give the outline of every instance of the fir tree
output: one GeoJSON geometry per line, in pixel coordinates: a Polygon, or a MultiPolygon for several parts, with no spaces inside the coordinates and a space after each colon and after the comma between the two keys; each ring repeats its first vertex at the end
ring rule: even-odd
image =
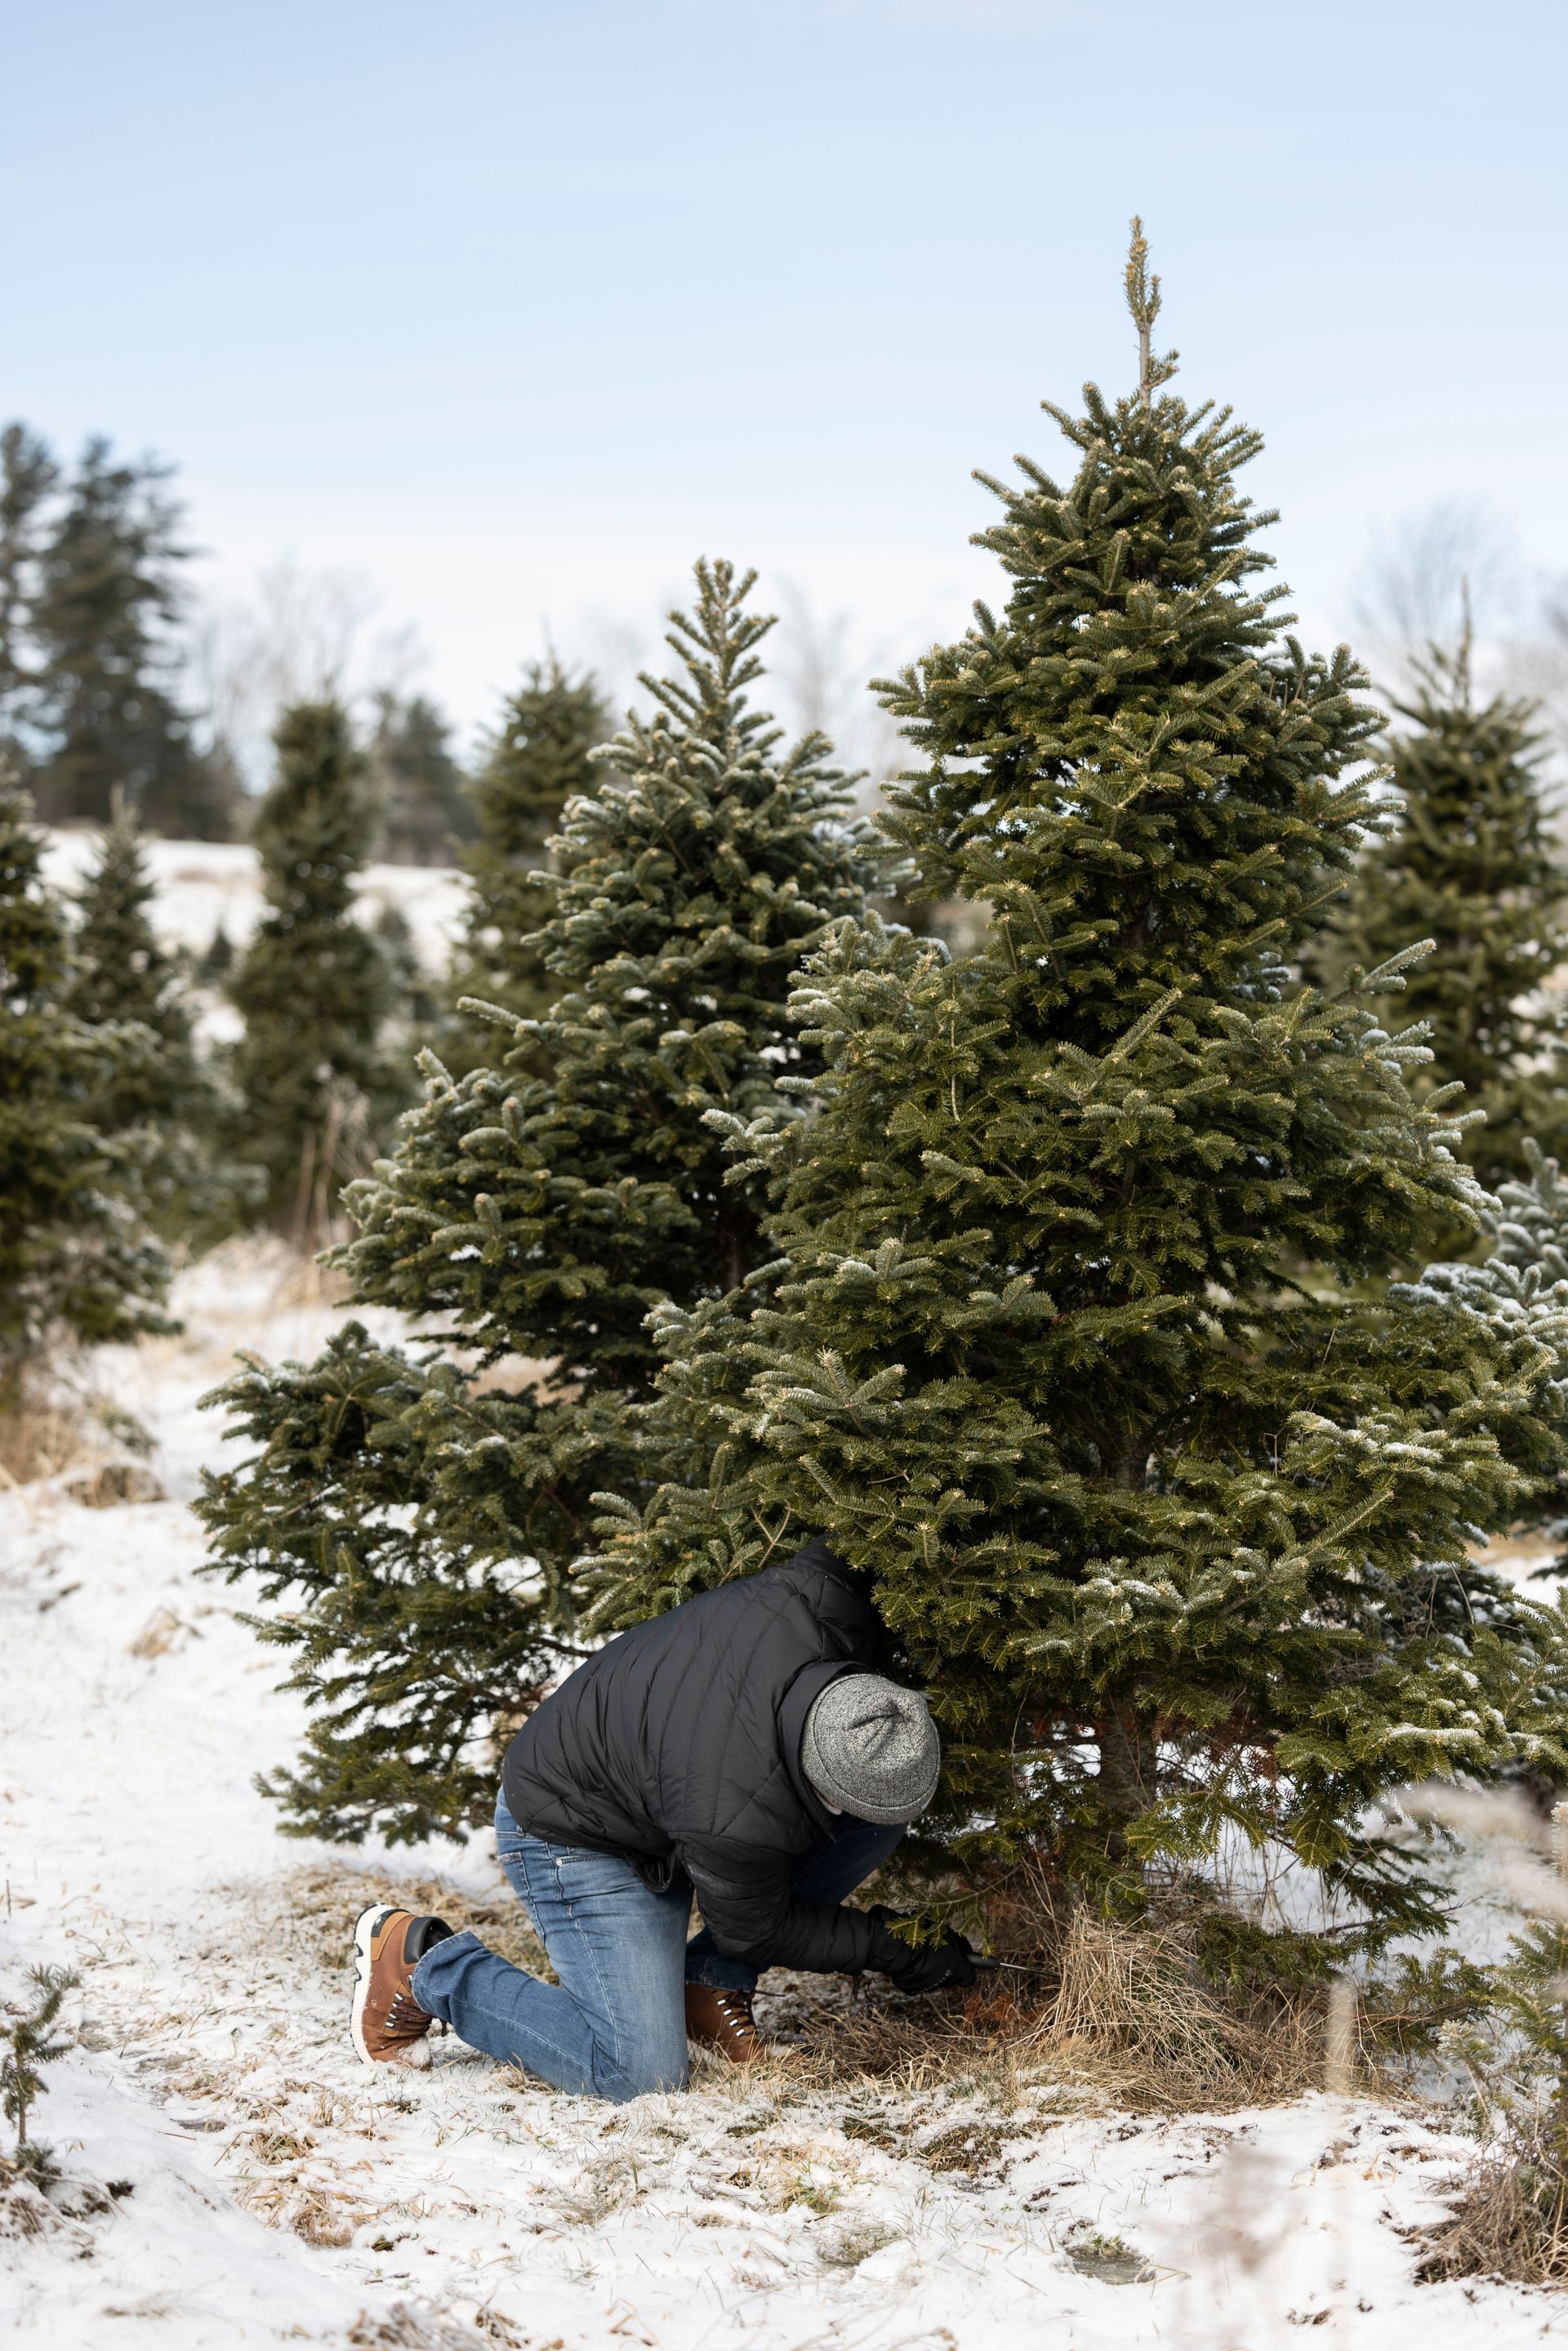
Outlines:
{"type": "Polygon", "coordinates": [[[1291,988],[1287,960],[1368,812],[1355,773],[1375,723],[1349,654],[1311,658],[1287,637],[1235,472],[1260,444],[1225,411],[1186,405],[1148,349],[1155,298],[1135,246],[1128,282],[1144,356],[1137,390],[1112,404],[1091,385],[1082,418],[1051,409],[1079,457],[1065,486],[1030,462],[982,539],[1009,577],[1007,604],[883,689],[925,762],[894,792],[890,829],[927,880],[991,911],[977,949],[961,958],[873,923],[845,926],[813,957],[796,1011],[829,1067],[806,1092],[816,1117],[732,1126],[741,1181],[772,1178],[774,1259],[727,1301],[663,1310],[671,1365],[648,1445],[675,1473],[650,1505],[633,1494],[606,1524],[604,1614],[629,1620],[789,1552],[815,1530],[863,1568],[946,1727],[943,1830],[957,1853],[1001,1868],[1026,1854],[1114,1901],[1144,1901],[1153,1873],[1200,1868],[1227,1836],[1312,1865],[1380,1930],[1437,1915],[1416,1858],[1369,1824],[1378,1795],[1414,1776],[1494,1769],[1522,1751],[1566,1760],[1563,1623],[1471,1563],[1472,1530],[1501,1525],[1555,1443],[1542,1394],[1555,1360],[1544,1337],[1375,1281],[1479,1207],[1438,1095],[1417,1107],[1405,1081],[1424,1049],[1391,1043],[1364,1008],[1291,988]]]}
{"type": "Polygon", "coordinates": [[[701,563],[694,617],[675,616],[671,640],[685,675],[644,683],[657,707],[617,738],[602,789],[567,806],[551,918],[530,941],[560,997],[548,1017],[492,1026],[506,1060],[457,1080],[427,1056],[428,1090],[392,1158],[349,1195],[361,1236],[338,1254],[360,1301],[402,1307],[448,1333],[424,1360],[380,1346],[351,1323],[313,1365],[256,1366],[221,1394],[241,1429],[265,1449],[246,1467],[210,1483],[204,1509],[219,1562],[292,1598],[267,1633],[296,1654],[295,1681],[320,1708],[302,1770],[277,1783],[297,1823],[337,1834],[421,1835],[480,1817],[494,1793],[485,1740],[514,1719],[554,1667],[596,1489],[643,1477],[637,1419],[658,1364],[643,1322],[653,1304],[725,1292],[758,1262],[761,1196],[756,1185],[729,1184],[714,1113],[750,1120],[783,1107],[782,1081],[815,1066],[785,1023],[784,1002],[800,955],[862,907],[870,872],[846,811],[850,788],[818,735],[783,750],[779,730],[747,701],[768,622],[745,610],[752,580],[701,563]]]}
{"type": "MultiPolygon", "coordinates": [[[[1481,1229],[1490,1246],[1483,1261],[1433,1262],[1425,1269],[1410,1296],[1436,1296],[1479,1322],[1501,1326],[1512,1341],[1531,1336],[1550,1346],[1553,1327],[1568,1304],[1568,1189],[1557,1164],[1528,1135],[1523,1142],[1526,1177],[1501,1181],[1496,1196],[1481,1210],[1481,1229]]],[[[1568,1535],[1568,1364],[1566,1360],[1546,1376],[1538,1394],[1542,1415],[1557,1439],[1539,1456],[1530,1485],[1515,1502],[1512,1533],[1547,1532],[1561,1541],[1568,1535]]],[[[1552,1573],[1568,1573],[1568,1561],[1559,1560],[1552,1573]]]]}
{"type": "Polygon", "coordinates": [[[20,773],[26,772],[37,747],[38,679],[28,620],[37,593],[47,510],[58,485],[58,466],[47,444],[19,421],[0,430],[0,754],[20,773]]]}
{"type": "Polygon", "coordinates": [[[1461,1081],[1467,1104],[1488,1114],[1466,1136],[1465,1155],[1489,1186],[1525,1173],[1525,1139],[1533,1136],[1549,1153],[1568,1150],[1568,1086],[1563,1070],[1563,1010],[1548,986],[1568,959],[1568,877],[1546,799],[1536,706],[1500,695],[1475,705],[1468,637],[1453,655],[1431,647],[1413,700],[1396,705],[1412,724],[1391,746],[1400,808],[1392,829],[1364,858],[1344,918],[1329,935],[1330,951],[1371,968],[1413,940],[1431,938],[1435,952],[1407,971],[1400,998],[1379,1008],[1390,1023],[1427,1023],[1435,1057],[1435,1081],[1461,1081]]]}
{"type": "Polygon", "coordinates": [[[235,949],[221,916],[212,937],[196,966],[196,979],[205,987],[225,983],[235,961],[235,949]]]}
{"type": "MultiPolygon", "coordinates": [[[[473,893],[454,985],[455,998],[471,996],[530,1019],[549,1011],[556,985],[547,975],[538,938],[555,905],[549,875],[549,841],[570,800],[600,789],[603,773],[591,756],[612,732],[609,716],[592,679],[571,677],[554,658],[528,666],[522,684],[508,699],[471,790],[477,837],[465,860],[473,893]]],[[[491,1048],[483,1029],[473,1040],[449,1040],[455,1067],[486,1059],[491,1048]]]]}
{"type": "Polygon", "coordinates": [[[413,1058],[438,1030],[442,1020],[442,1008],[434,984],[421,956],[413,927],[402,907],[393,900],[385,901],[377,917],[373,932],[386,957],[394,992],[396,1006],[391,1029],[413,1058]]]}
{"type": "Polygon", "coordinates": [[[38,553],[37,585],[26,611],[26,632],[36,651],[35,708],[48,742],[36,777],[40,806],[50,820],[108,819],[114,788],[125,789],[148,824],[172,836],[223,839],[233,836],[235,781],[228,768],[202,757],[193,745],[190,722],[171,691],[169,634],[182,610],[181,567],[189,556],[179,537],[179,510],[163,487],[170,469],[153,462],[117,463],[106,439],[90,439],[38,553]]]}
{"type": "Polygon", "coordinates": [[[162,947],[148,912],[155,895],[140,828],[119,794],[99,854],[78,893],[71,970],[64,999],[68,1010],[86,1024],[131,1023],[121,1050],[104,1059],[86,1093],[82,1113],[99,1133],[116,1141],[138,1172],[147,1219],[165,1240],[200,1249],[235,1229],[263,1188],[260,1167],[231,1165],[220,1149],[220,1135],[233,1122],[234,1109],[198,1054],[185,960],[162,947]]]}
{"type": "Polygon", "coordinates": [[[392,1005],[392,979],[383,949],[352,914],[354,884],[373,835],[374,810],[341,705],[329,701],[298,704],[284,713],[275,732],[278,774],[258,810],[253,831],[268,908],[235,970],[227,991],[246,1023],[229,1071],[242,1103],[236,1139],[242,1151],[267,1170],[267,1214],[302,1240],[321,1230],[343,1184],[364,1168],[403,1098],[399,1077],[380,1048],[379,1032],[392,1005]]]}
{"type": "Polygon", "coordinates": [[[379,804],[381,823],[380,855],[393,862],[438,865],[450,862],[458,846],[475,830],[462,770],[450,747],[451,727],[434,705],[422,695],[405,700],[389,691],[377,695],[376,720],[368,747],[371,789],[379,804]]]}
{"type": "Polygon", "coordinates": [[[123,1052],[139,1050],[140,1033],[117,1025],[95,1027],[67,1010],[69,968],[68,933],[62,912],[39,878],[42,844],[26,797],[13,782],[0,778],[0,1399],[14,1401],[24,1374],[56,1334],[90,1344],[171,1328],[160,1311],[169,1281],[169,1261],[138,1214],[141,1177],[135,1155],[97,1131],[90,1122],[90,1102],[123,1052]]]}

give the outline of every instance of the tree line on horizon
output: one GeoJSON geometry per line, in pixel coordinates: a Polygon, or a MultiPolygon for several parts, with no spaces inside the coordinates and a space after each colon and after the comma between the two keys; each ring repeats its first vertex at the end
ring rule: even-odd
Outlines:
{"type": "MultiPolygon", "coordinates": [[[[117,801],[128,806],[149,831],[167,837],[225,841],[247,836],[255,808],[235,747],[191,692],[183,640],[191,603],[184,576],[194,551],[184,536],[183,507],[168,487],[174,468],[156,458],[119,456],[106,435],[89,436],[73,466],[63,462],[44,437],[19,420],[0,429],[0,753],[29,786],[39,816],[49,824],[107,823],[117,801]]],[[[363,746],[371,810],[371,854],[393,862],[447,863],[475,836],[471,782],[452,747],[452,726],[429,696],[382,687],[371,697],[363,746]]]]}

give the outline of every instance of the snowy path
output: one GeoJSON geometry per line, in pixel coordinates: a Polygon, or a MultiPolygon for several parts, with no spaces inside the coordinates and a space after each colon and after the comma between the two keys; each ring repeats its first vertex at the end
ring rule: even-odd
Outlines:
{"type": "Polygon", "coordinates": [[[1493,2286],[1416,2286],[1404,2229],[1430,2217],[1467,2145],[1394,2111],[1314,2097],[1289,2109],[1169,2121],[1053,2112],[1047,2092],[1009,2105],[985,2082],[900,2098],[883,2085],[802,2098],[783,2059],[760,2077],[708,2074],[686,2098],[650,2098],[621,2112],[531,2089],[448,2043],[431,2074],[365,2074],[347,2048],[339,1936],[360,1895],[429,1876],[490,1900],[501,1884],[486,1855],[344,1853],[281,1838],[251,1774],[288,1758],[299,1718],[225,1591],[196,1577],[200,1535],[185,1506],[218,1430],[193,1407],[238,1343],[279,1354],[313,1349],[330,1317],[270,1302],[271,1272],[204,1269],[185,1284],[189,1337],[112,1359],[115,1392],[156,1431],[167,1501],[94,1511],[49,1489],[0,1498],[0,1991],[33,1959],[64,1960],[80,1970],[82,2048],[55,2069],[36,2126],[68,2167],[117,2188],[110,2212],[0,2249],[0,2328],[19,2342],[167,2350],[272,2342],[659,2351],[1113,2351],[1141,2344],[1257,2351],[1300,2338],[1435,2351],[1568,2338],[1563,2298],[1493,2286]],[[970,2124],[967,2169],[931,2143],[970,2124]]]}

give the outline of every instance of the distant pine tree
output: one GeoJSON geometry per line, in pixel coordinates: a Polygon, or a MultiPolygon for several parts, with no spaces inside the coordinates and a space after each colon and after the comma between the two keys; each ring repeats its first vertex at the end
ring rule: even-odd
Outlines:
{"type": "Polygon", "coordinates": [[[257,810],[254,830],[267,909],[234,971],[227,992],[246,1024],[230,1060],[229,1074],[242,1102],[235,1139],[241,1155],[256,1160],[267,1171],[268,1217],[304,1242],[319,1235],[345,1182],[364,1170],[407,1093],[402,1077],[381,1046],[381,1030],[393,1006],[392,978],[383,948],[352,914],[354,883],[372,840],[374,819],[362,756],[355,749],[342,705],[330,701],[298,704],[284,713],[275,732],[277,776],[257,810]]]}
{"type": "Polygon", "coordinates": [[[57,1334],[90,1344],[171,1328],[162,1311],[172,1270],[166,1255],[138,1213],[142,1175],[136,1154],[93,1126],[90,1107],[137,1033],[93,1024],[68,1009],[70,972],[68,931],[61,909],[40,880],[42,837],[31,820],[31,802],[15,783],[0,778],[0,1399],[14,1401],[26,1371],[57,1334]]]}
{"type": "Polygon", "coordinates": [[[21,423],[13,423],[0,431],[0,754],[21,777],[29,773],[39,748],[39,684],[37,653],[30,637],[30,615],[37,597],[48,509],[58,485],[59,467],[47,444],[21,423]]]}
{"type": "Polygon", "coordinates": [[[825,739],[810,735],[787,751],[770,717],[747,704],[768,622],[745,609],[751,584],[723,563],[698,566],[695,612],[674,617],[678,678],[643,681],[657,707],[618,737],[602,789],[573,798],[561,819],[562,871],[549,923],[529,940],[559,999],[537,1028],[491,1027],[505,1060],[457,1080],[428,1056],[426,1099],[406,1120],[394,1155],[349,1196],[361,1234],[338,1255],[361,1302],[403,1307],[448,1339],[415,1359],[349,1325],[314,1364],[254,1368],[229,1384],[224,1400],[259,1457],[210,1485],[203,1508],[219,1563],[293,1597],[267,1632],[296,1652],[296,1683],[319,1709],[301,1769],[277,1784],[292,1816],[332,1834],[454,1833],[495,1800],[486,1748],[556,1670],[596,1489],[648,1477],[638,1432],[658,1361],[643,1322],[651,1305],[727,1291],[766,1255],[758,1186],[730,1183],[712,1112],[749,1119],[786,1108],[788,1081],[815,1067],[784,1020],[785,998],[800,954],[863,906],[872,872],[825,739]]]}
{"type": "Polygon", "coordinates": [[[196,967],[196,977],[203,986],[212,987],[224,983],[234,967],[236,951],[221,916],[208,945],[199,959],[196,967]]]}
{"type": "Polygon", "coordinates": [[[386,956],[396,999],[390,1029],[412,1060],[442,1029],[443,1011],[435,983],[421,957],[413,930],[406,914],[395,901],[388,899],[382,905],[374,924],[374,934],[386,956]]]}
{"type": "Polygon", "coordinates": [[[45,745],[35,768],[39,807],[50,820],[108,820],[114,789],[123,789],[147,824],[170,836],[224,839],[235,830],[236,779],[226,763],[204,758],[193,745],[190,719],[172,694],[169,634],[183,608],[180,569],[189,556],[179,537],[179,508],[162,488],[171,469],[150,461],[116,462],[106,439],[89,439],[37,555],[36,586],[26,608],[26,629],[37,657],[30,698],[45,745]]]}
{"type": "Polygon", "coordinates": [[[233,1123],[234,1106],[198,1054],[185,960],[162,947],[148,914],[155,894],[139,824],[119,796],[98,855],[80,889],[66,1008],[87,1024],[135,1023],[120,1051],[103,1061],[88,1089],[83,1113],[96,1129],[125,1150],[139,1172],[147,1219],[165,1240],[198,1249],[236,1228],[258,1200],[265,1185],[260,1166],[228,1164],[219,1139],[233,1123]]]}
{"type": "MultiPolygon", "coordinates": [[[[465,857],[473,895],[452,985],[453,998],[476,998],[528,1019],[544,1015],[553,1000],[555,983],[546,971],[538,937],[554,912],[550,883],[531,878],[550,867],[549,843],[571,799],[600,790],[605,771],[590,756],[612,732],[608,712],[592,678],[570,676],[553,657],[527,669],[523,683],[508,699],[471,789],[477,837],[465,857]]],[[[457,1071],[481,1064],[488,1057],[494,1032],[469,1019],[466,1036],[449,1037],[447,1060],[457,1071]]]]}
{"type": "Polygon", "coordinates": [[[1568,1155],[1568,1071],[1563,996],[1552,984],[1568,964],[1568,873],[1542,773],[1544,745],[1536,705],[1500,695],[1475,703],[1468,639],[1453,654],[1431,647],[1411,699],[1395,705],[1412,725],[1392,740],[1393,772],[1400,800],[1391,830],[1363,858],[1346,907],[1323,943],[1337,963],[1374,967],[1416,939],[1431,938],[1434,951],[1403,973],[1403,987],[1379,1007],[1388,1027],[1427,1022],[1435,1060],[1418,1092],[1458,1079],[1465,1088],[1462,1108],[1487,1113],[1464,1136],[1463,1155],[1490,1186],[1527,1174],[1526,1140],[1532,1137],[1549,1154],[1568,1155]]]}
{"type": "Polygon", "coordinates": [[[435,705],[423,695],[404,699],[389,691],[377,695],[376,718],[367,748],[371,788],[380,810],[379,855],[391,862],[432,865],[449,864],[476,828],[462,769],[450,748],[451,727],[435,705]]]}

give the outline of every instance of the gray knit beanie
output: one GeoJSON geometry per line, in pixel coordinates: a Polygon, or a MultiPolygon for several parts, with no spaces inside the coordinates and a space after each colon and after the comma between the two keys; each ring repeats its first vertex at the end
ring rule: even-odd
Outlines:
{"type": "Polygon", "coordinates": [[[834,1679],[820,1693],[807,1714],[801,1742],[801,1768],[810,1785],[825,1802],[857,1818],[885,1825],[909,1822],[926,1810],[935,1793],[940,1769],[940,1740],[924,1697],[872,1673],[851,1673],[834,1679]]]}

